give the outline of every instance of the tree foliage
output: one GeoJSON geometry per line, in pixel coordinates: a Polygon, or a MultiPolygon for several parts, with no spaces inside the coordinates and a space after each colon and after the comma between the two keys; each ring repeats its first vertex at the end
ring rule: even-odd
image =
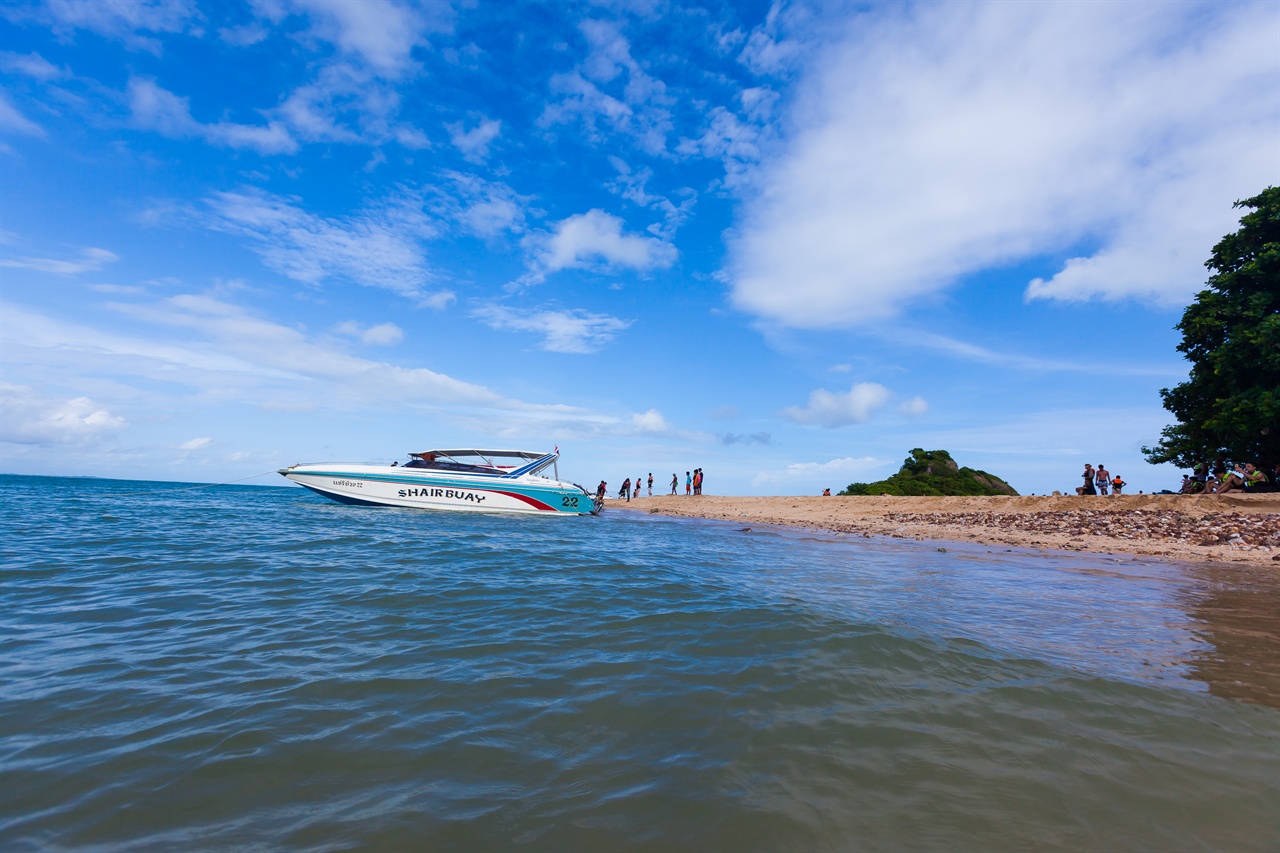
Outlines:
{"type": "Polygon", "coordinates": [[[1235,207],[1253,210],[1241,217],[1241,228],[1219,241],[1206,265],[1212,272],[1206,287],[1184,313],[1177,327],[1184,337],[1177,348],[1192,363],[1188,381],[1160,392],[1166,408],[1179,422],[1164,429],[1159,444],[1142,450],[1152,464],[1172,462],[1186,468],[1222,455],[1230,462],[1274,463],[1280,459],[1280,188],[1270,187],[1256,197],[1235,203],[1235,207]]]}
{"type": "Polygon", "coordinates": [[[882,481],[871,483],[852,483],[838,494],[849,496],[861,495],[928,496],[989,495],[1018,495],[1016,491],[1000,478],[985,472],[959,466],[945,450],[926,451],[916,447],[904,462],[899,472],[882,481]]]}

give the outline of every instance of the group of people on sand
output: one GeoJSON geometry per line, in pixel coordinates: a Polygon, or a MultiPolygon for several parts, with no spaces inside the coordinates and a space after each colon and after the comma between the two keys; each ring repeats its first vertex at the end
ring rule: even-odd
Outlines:
{"type": "Polygon", "coordinates": [[[1120,496],[1126,484],[1119,475],[1112,476],[1106,469],[1104,464],[1099,463],[1096,469],[1089,462],[1084,465],[1083,480],[1083,485],[1076,488],[1077,495],[1086,496],[1096,495],[1107,496],[1109,490],[1112,495],[1120,496]]]}
{"type": "MultiPolygon", "coordinates": [[[[646,478],[638,476],[634,482],[629,478],[624,480],[617,494],[618,499],[625,499],[628,503],[633,497],[640,498],[646,489],[649,497],[653,496],[654,477],[651,471],[646,478]]],[[[696,468],[691,472],[686,470],[685,479],[685,495],[701,495],[703,486],[703,472],[701,468],[696,468]]],[[[678,495],[679,479],[677,474],[673,472],[670,484],[670,495],[678,495]]],[[[598,485],[596,494],[598,499],[602,501],[607,493],[608,485],[603,479],[598,485]]]]}
{"type": "MultiPolygon", "coordinates": [[[[1250,463],[1236,463],[1229,470],[1225,458],[1220,456],[1211,467],[1206,463],[1202,462],[1196,466],[1191,475],[1184,475],[1179,494],[1225,494],[1234,492],[1255,493],[1275,492],[1280,481],[1280,466],[1273,466],[1269,473],[1261,466],[1250,463]]],[[[1077,495],[1107,495],[1109,487],[1112,495],[1121,495],[1125,484],[1119,475],[1113,477],[1101,463],[1095,468],[1086,462],[1083,474],[1083,485],[1076,488],[1077,495]]],[[[1174,494],[1166,490],[1163,494],[1174,494]]]]}
{"type": "Polygon", "coordinates": [[[1194,467],[1192,475],[1184,475],[1180,494],[1224,494],[1234,492],[1264,493],[1277,491],[1276,483],[1280,475],[1280,465],[1272,466],[1270,478],[1262,467],[1252,463],[1234,464],[1230,470],[1224,457],[1219,456],[1211,467],[1203,461],[1194,467]]]}

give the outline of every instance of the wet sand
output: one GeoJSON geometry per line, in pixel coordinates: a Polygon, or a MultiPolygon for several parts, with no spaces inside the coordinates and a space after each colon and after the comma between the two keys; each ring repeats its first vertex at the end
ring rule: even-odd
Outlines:
{"type": "Polygon", "coordinates": [[[621,509],[667,515],[724,520],[744,524],[777,524],[828,530],[844,534],[1006,545],[1023,548],[1139,555],[1190,561],[1211,561],[1280,567],[1280,494],[1217,496],[1143,495],[1080,497],[1029,496],[1011,497],[794,497],[659,496],[635,498],[630,503],[609,499],[606,511],[621,509]]]}

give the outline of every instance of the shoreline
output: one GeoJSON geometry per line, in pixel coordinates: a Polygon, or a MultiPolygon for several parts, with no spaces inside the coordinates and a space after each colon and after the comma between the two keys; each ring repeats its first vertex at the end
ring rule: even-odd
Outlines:
{"type": "Polygon", "coordinates": [[[867,536],[1005,545],[1030,549],[1124,554],[1194,562],[1217,562],[1280,568],[1280,493],[1253,495],[1234,493],[1220,496],[1183,495],[938,497],[748,497],[671,495],[635,498],[630,502],[607,499],[605,508],[664,515],[759,524],[775,524],[867,536]]]}

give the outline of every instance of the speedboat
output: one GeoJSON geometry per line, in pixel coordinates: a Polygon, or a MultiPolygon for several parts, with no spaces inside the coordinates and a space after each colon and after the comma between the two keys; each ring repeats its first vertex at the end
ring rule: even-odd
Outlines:
{"type": "Polygon", "coordinates": [[[403,465],[337,464],[299,464],[278,470],[281,475],[321,495],[341,503],[372,506],[392,506],[450,510],[571,515],[597,514],[601,509],[595,498],[579,485],[558,479],[558,448],[550,453],[464,449],[435,450],[409,454],[410,460],[403,465]],[[554,478],[543,475],[546,468],[553,468],[554,478]]]}

